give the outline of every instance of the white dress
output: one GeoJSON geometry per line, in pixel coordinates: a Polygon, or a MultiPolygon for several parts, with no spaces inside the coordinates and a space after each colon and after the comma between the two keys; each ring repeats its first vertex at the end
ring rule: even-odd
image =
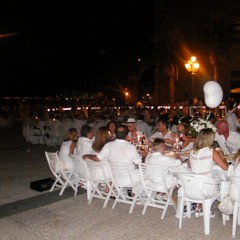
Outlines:
{"type": "Polygon", "coordinates": [[[64,141],[61,146],[59,153],[59,158],[61,162],[61,165],[62,169],[66,170],[70,170],[73,169],[73,163],[71,157],[69,155],[70,150],[70,146],[72,142],[72,141],[68,140],[70,141],[64,141]]]}
{"type": "Polygon", "coordinates": [[[189,159],[191,164],[191,168],[192,172],[198,174],[202,174],[210,176],[212,176],[213,167],[214,163],[213,158],[212,160],[213,149],[206,147],[205,147],[201,149],[196,153],[195,154],[192,150],[190,153],[189,159]]]}
{"type": "MultiPolygon", "coordinates": [[[[197,152],[195,154],[192,150],[190,153],[189,160],[190,160],[191,168],[192,172],[196,174],[202,174],[211,177],[213,177],[213,170],[214,162],[212,156],[213,158],[213,149],[208,147],[204,147],[197,152]]],[[[206,185],[204,189],[206,193],[210,195],[215,192],[219,190],[218,189],[215,185],[206,185]]]]}

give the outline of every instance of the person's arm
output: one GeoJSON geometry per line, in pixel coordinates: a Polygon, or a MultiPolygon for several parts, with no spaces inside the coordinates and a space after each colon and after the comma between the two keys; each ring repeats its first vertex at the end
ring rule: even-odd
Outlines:
{"type": "Polygon", "coordinates": [[[83,160],[88,160],[89,159],[95,161],[100,161],[100,159],[95,155],[90,154],[86,154],[82,156],[83,160]]]}
{"type": "Polygon", "coordinates": [[[222,152],[223,151],[216,151],[214,148],[213,150],[213,161],[217,163],[223,170],[228,170],[228,164],[222,152]]]}
{"type": "Polygon", "coordinates": [[[76,143],[73,141],[70,145],[69,154],[74,154],[76,146],[76,143]]]}

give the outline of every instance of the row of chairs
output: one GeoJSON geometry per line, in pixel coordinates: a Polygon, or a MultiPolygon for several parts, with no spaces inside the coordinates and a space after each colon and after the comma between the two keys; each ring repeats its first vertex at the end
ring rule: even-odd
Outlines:
{"type": "Polygon", "coordinates": [[[85,182],[84,186],[87,191],[87,195],[88,203],[91,203],[93,198],[99,198],[104,200],[103,208],[106,207],[111,197],[115,198],[112,208],[115,208],[117,203],[125,203],[130,204],[129,213],[132,213],[137,201],[142,203],[144,206],[142,213],[144,215],[148,206],[164,209],[161,218],[163,220],[169,205],[173,205],[176,210],[176,206],[172,200],[172,194],[176,184],[169,189],[167,188],[164,175],[164,171],[161,166],[151,167],[141,163],[139,166],[139,178],[134,178],[128,164],[122,163],[114,163],[110,162],[106,165],[101,162],[90,161],[84,161],[82,166],[82,161],[79,160],[79,156],[74,155],[72,158],[74,166],[74,170],[65,170],[61,169],[60,158],[59,160],[58,152],[45,152],[45,153],[50,170],[55,177],[55,181],[50,191],[53,191],[54,188],[60,188],[60,192],[59,195],[62,195],[66,187],[70,186],[74,191],[74,196],[77,196],[78,187],[82,187],[82,183],[85,182]],[[160,189],[157,184],[152,183],[148,180],[148,176],[156,175],[157,174],[162,174],[164,182],[163,186],[160,189]],[[159,200],[155,199],[155,194],[160,191],[167,195],[167,201],[159,200]],[[97,170],[102,170],[103,174],[103,178],[98,181],[93,173],[97,170]],[[119,181],[119,176],[124,176],[124,181],[119,181]],[[130,189],[133,194],[128,194],[130,189]],[[101,189],[101,185],[106,187],[102,188],[101,189]]]}
{"type": "MultiPolygon", "coordinates": [[[[104,166],[102,162],[84,161],[82,166],[78,156],[73,156],[74,169],[70,171],[64,171],[57,167],[59,161],[58,152],[51,153],[45,152],[48,163],[51,170],[56,179],[50,191],[59,186],[60,190],[59,195],[62,195],[66,187],[69,186],[74,190],[74,196],[76,196],[79,187],[85,182],[85,187],[87,191],[87,197],[89,205],[94,197],[104,200],[103,208],[106,208],[110,198],[115,198],[112,208],[113,210],[117,203],[125,203],[130,205],[129,213],[131,214],[137,202],[139,202],[143,205],[142,216],[146,213],[147,207],[154,207],[162,210],[161,220],[165,217],[168,207],[172,205],[177,213],[176,205],[172,198],[173,192],[175,188],[181,186],[182,196],[178,207],[179,215],[179,228],[182,229],[184,206],[187,205],[187,217],[191,218],[191,203],[201,203],[203,207],[204,234],[209,236],[210,230],[210,210],[212,205],[215,201],[220,199],[220,190],[210,195],[206,195],[205,188],[208,185],[219,187],[219,182],[207,176],[187,173],[177,173],[178,185],[174,185],[169,189],[167,186],[165,178],[165,170],[163,166],[155,165],[147,165],[143,163],[139,164],[140,180],[133,179],[131,170],[127,164],[123,163],[109,163],[104,166]],[[163,184],[160,187],[149,179],[149,177],[157,174],[162,175],[163,184]],[[93,174],[96,170],[102,170],[104,177],[100,180],[96,180],[93,174]],[[156,192],[166,193],[166,201],[156,199],[156,192]],[[119,184],[118,176],[124,176],[125,182],[119,184]],[[133,194],[129,194],[129,188],[133,194]],[[99,186],[106,186],[102,188],[99,186]]],[[[236,233],[237,218],[240,205],[240,179],[232,176],[231,181],[237,186],[238,194],[235,194],[233,200],[235,201],[233,217],[232,236],[235,237],[236,233]]],[[[223,213],[223,224],[226,224],[225,217],[223,213]]]]}

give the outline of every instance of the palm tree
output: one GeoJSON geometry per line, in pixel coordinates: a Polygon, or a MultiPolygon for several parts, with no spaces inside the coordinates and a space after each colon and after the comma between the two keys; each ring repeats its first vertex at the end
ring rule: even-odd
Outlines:
{"type": "Polygon", "coordinates": [[[223,20],[217,22],[216,19],[200,25],[198,29],[198,38],[200,41],[202,47],[205,51],[209,52],[209,56],[210,62],[213,67],[213,77],[214,81],[219,81],[219,64],[223,62],[227,58],[229,57],[230,49],[232,45],[236,45],[240,46],[240,23],[232,23],[228,24],[223,20]]]}

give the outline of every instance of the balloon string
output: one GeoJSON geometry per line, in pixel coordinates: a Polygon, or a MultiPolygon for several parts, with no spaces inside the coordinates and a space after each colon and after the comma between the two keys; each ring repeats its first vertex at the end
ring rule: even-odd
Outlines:
{"type": "Polygon", "coordinates": [[[238,107],[239,106],[236,107],[227,114],[225,115],[224,119],[225,119],[235,111],[238,107]]]}
{"type": "Polygon", "coordinates": [[[210,110],[206,120],[208,121],[211,113],[210,110]]]}

